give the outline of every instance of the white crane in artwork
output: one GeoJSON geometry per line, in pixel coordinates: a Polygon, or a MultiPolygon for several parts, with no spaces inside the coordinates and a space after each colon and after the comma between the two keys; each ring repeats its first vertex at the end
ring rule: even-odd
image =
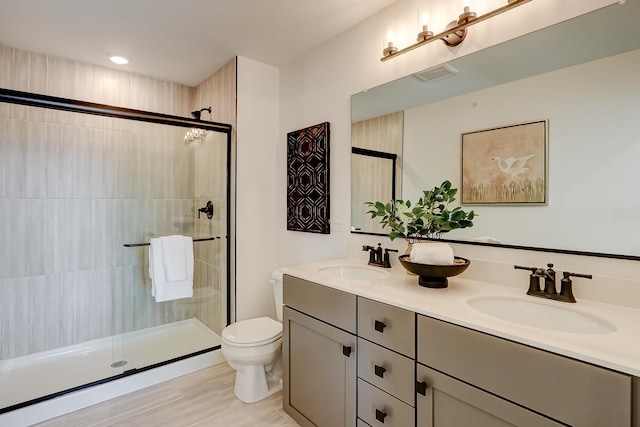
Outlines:
{"type": "Polygon", "coordinates": [[[529,154],[531,155],[526,155],[519,158],[511,157],[504,160],[505,166],[504,168],[499,157],[495,157],[491,159],[497,161],[499,167],[501,171],[509,175],[513,178],[517,178],[518,175],[526,173],[530,169],[525,166],[528,160],[536,154],[529,154]]]}

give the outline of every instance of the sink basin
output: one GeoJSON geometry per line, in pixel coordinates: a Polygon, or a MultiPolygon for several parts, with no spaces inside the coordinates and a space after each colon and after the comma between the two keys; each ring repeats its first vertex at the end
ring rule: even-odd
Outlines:
{"type": "Polygon", "coordinates": [[[614,332],[618,329],[612,322],[595,315],[569,307],[559,307],[543,300],[539,301],[519,298],[499,297],[476,297],[468,300],[467,304],[474,309],[489,316],[524,325],[543,329],[582,334],[606,334],[614,332]]]}
{"type": "Polygon", "coordinates": [[[389,273],[383,270],[371,267],[344,265],[334,265],[320,268],[318,271],[337,277],[345,279],[358,280],[374,280],[383,279],[389,277],[389,273]]]}

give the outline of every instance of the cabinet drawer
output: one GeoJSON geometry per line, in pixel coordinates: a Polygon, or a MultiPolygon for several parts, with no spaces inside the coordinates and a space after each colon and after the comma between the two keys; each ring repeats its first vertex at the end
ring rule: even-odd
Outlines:
{"type": "Polygon", "coordinates": [[[579,426],[631,426],[632,400],[632,378],[626,375],[489,335],[423,316],[418,316],[418,361],[433,368],[535,411],[567,424],[579,426]]]}
{"type": "Polygon", "coordinates": [[[385,348],[360,338],[358,340],[358,376],[368,382],[394,396],[408,404],[414,406],[414,369],[415,361],[385,348]]]}
{"type": "Polygon", "coordinates": [[[358,417],[373,427],[405,427],[415,425],[415,412],[413,407],[390,395],[368,383],[361,379],[358,379],[358,417]]]}
{"type": "Polygon", "coordinates": [[[356,333],[356,296],[352,294],[341,291],[325,286],[285,274],[283,278],[283,304],[315,318],[354,334],[356,333]]]}
{"type": "Polygon", "coordinates": [[[358,419],[357,422],[357,427],[371,427],[371,426],[360,419],[358,419]]]}
{"type": "Polygon", "coordinates": [[[358,297],[358,335],[371,341],[413,358],[415,354],[415,315],[413,312],[364,298],[358,297]]]}

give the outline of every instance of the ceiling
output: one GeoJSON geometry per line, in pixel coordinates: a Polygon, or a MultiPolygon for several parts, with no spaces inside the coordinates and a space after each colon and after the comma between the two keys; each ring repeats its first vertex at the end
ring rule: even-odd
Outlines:
{"type": "Polygon", "coordinates": [[[0,0],[0,43],[7,46],[132,72],[193,86],[203,81],[236,55],[245,57],[276,66],[284,65],[391,4],[397,0],[132,0],[0,0]],[[108,60],[109,55],[118,55],[130,58],[130,64],[117,67],[108,60]]]}

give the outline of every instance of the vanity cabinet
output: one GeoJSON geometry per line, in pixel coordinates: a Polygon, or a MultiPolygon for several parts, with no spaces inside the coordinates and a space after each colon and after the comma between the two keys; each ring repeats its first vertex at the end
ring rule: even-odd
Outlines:
{"type": "Polygon", "coordinates": [[[443,416],[448,412],[455,412],[455,416],[471,418],[479,426],[480,412],[487,420],[484,425],[501,425],[490,417],[501,419],[508,425],[535,426],[541,425],[604,426],[632,426],[632,397],[633,377],[606,369],[438,320],[418,315],[418,341],[417,354],[419,391],[425,391],[425,395],[418,394],[418,426],[456,425],[443,416]],[[542,413],[549,419],[535,418],[542,413]]]}
{"type": "Polygon", "coordinates": [[[403,427],[415,425],[415,313],[365,298],[359,297],[358,302],[358,418],[373,427],[379,426],[403,427]]]}
{"type": "Polygon", "coordinates": [[[325,427],[356,426],[356,297],[351,294],[286,275],[283,282],[284,289],[283,328],[283,408],[302,427],[312,426],[325,427]]]}
{"type": "Polygon", "coordinates": [[[284,330],[283,351],[284,373],[284,410],[302,426],[334,427],[339,426],[375,427],[442,427],[463,426],[486,427],[516,426],[525,427],[569,426],[594,427],[640,427],[640,390],[638,378],[432,318],[401,308],[290,276],[284,275],[284,330]]]}

